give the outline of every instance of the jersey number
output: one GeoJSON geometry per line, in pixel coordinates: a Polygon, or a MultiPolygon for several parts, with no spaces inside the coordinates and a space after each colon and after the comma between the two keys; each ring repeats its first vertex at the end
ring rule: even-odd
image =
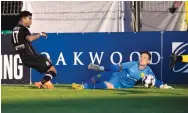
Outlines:
{"type": "Polygon", "coordinates": [[[19,31],[13,31],[13,37],[14,43],[18,43],[18,35],[19,31]]]}

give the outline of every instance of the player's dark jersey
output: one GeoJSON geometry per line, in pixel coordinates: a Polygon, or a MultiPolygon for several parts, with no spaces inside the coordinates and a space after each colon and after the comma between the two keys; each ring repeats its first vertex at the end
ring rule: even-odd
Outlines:
{"type": "Polygon", "coordinates": [[[17,52],[20,56],[24,65],[28,67],[30,67],[36,69],[38,72],[43,73],[50,69],[52,67],[52,63],[45,57],[43,55],[37,54],[33,47],[32,48],[31,42],[27,41],[26,37],[31,34],[27,28],[25,26],[18,24],[19,25],[15,26],[13,30],[12,41],[13,46],[17,52]]]}
{"type": "Polygon", "coordinates": [[[24,26],[20,24],[19,24],[13,28],[12,41],[13,46],[17,52],[20,56],[22,60],[25,59],[29,58],[30,57],[38,55],[32,46],[31,42],[27,41],[26,38],[29,35],[31,35],[30,31],[24,26]]]}

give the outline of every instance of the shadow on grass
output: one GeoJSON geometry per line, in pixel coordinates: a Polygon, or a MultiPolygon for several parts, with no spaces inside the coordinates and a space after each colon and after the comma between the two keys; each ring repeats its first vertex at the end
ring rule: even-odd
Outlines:
{"type": "MultiPolygon", "coordinates": [[[[54,85],[55,88],[61,88],[66,89],[64,88],[68,89],[71,89],[71,86],[69,85],[54,85]]],[[[28,85],[30,86],[21,86],[23,87],[27,87],[31,89],[39,89],[37,87],[33,85],[28,85]]]]}
{"type": "Polygon", "coordinates": [[[150,89],[136,90],[130,89],[132,90],[128,89],[119,89],[114,91],[118,92],[114,94],[118,94],[120,95],[133,94],[159,94],[163,95],[166,94],[174,96],[183,95],[181,93],[171,92],[168,91],[172,89],[164,90],[166,89],[150,89]]]}
{"type": "MultiPolygon", "coordinates": [[[[0,86],[5,87],[15,87],[13,88],[20,87],[33,89],[39,89],[35,86],[34,85],[34,84],[29,85],[17,84],[3,84],[0,86]]],[[[55,84],[55,86],[54,84],[55,88],[62,88],[71,89],[71,85],[69,84],[55,84]]]]}
{"type": "Polygon", "coordinates": [[[33,99],[21,101],[21,100],[6,102],[2,102],[2,113],[106,113],[157,113],[188,113],[188,106],[187,108],[188,97],[182,97],[178,96],[172,97],[155,97],[150,96],[146,97],[116,97],[118,98],[113,97],[109,98],[85,98],[69,99],[59,98],[51,100],[50,99],[42,98],[41,96],[41,100],[37,100],[33,99]]]}

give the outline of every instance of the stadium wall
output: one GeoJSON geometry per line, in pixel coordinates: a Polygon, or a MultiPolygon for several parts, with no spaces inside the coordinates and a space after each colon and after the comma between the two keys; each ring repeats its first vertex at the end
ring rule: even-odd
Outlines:
{"type": "MultiPolygon", "coordinates": [[[[48,33],[48,39],[41,38],[34,42],[33,45],[39,53],[43,54],[51,59],[56,68],[58,72],[58,76],[53,79],[53,83],[60,84],[68,84],[73,82],[80,83],[87,80],[98,73],[94,71],[87,69],[88,64],[92,62],[93,63],[103,65],[105,66],[111,64],[130,61],[137,61],[139,58],[139,52],[146,50],[150,51],[152,55],[151,65],[150,65],[157,77],[159,79],[167,83],[184,84],[188,84],[188,64],[178,63],[172,72],[169,69],[169,57],[171,53],[175,51],[179,55],[184,54],[188,54],[188,42],[187,35],[188,37],[188,32],[140,32],[136,33],[132,32],[125,33],[65,33],[48,33]]],[[[31,82],[39,81],[43,77],[36,70],[32,69],[31,74],[31,82]]],[[[10,41],[5,43],[3,39],[2,42],[5,45],[2,45],[2,49],[5,50],[11,45],[6,45],[6,43],[10,43],[10,41]]],[[[10,40],[10,36],[2,35],[2,39],[9,38],[10,40]]],[[[28,76],[29,71],[28,73],[24,73],[24,76],[28,76]]],[[[108,80],[108,77],[103,78],[108,80]]]]}

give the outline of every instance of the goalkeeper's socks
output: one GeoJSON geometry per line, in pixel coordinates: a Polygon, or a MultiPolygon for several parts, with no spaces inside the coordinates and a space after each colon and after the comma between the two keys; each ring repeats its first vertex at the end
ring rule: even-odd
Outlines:
{"type": "Polygon", "coordinates": [[[100,83],[94,84],[94,89],[107,89],[107,85],[103,82],[98,82],[100,83]]]}
{"type": "MultiPolygon", "coordinates": [[[[96,83],[100,82],[101,78],[101,73],[97,75],[92,78],[95,82],[96,83]]],[[[91,81],[92,81],[92,80],[91,79],[91,81]]]]}
{"type": "Polygon", "coordinates": [[[84,89],[94,89],[94,84],[90,83],[84,83],[83,86],[84,89]]]}
{"type": "Polygon", "coordinates": [[[86,89],[107,89],[107,85],[103,82],[98,82],[100,83],[92,84],[87,83],[83,84],[83,88],[86,89]]]}
{"type": "Polygon", "coordinates": [[[95,84],[101,81],[100,78],[101,80],[101,74],[99,74],[95,76],[88,80],[89,81],[83,82],[86,83],[91,84],[95,84]]]}

